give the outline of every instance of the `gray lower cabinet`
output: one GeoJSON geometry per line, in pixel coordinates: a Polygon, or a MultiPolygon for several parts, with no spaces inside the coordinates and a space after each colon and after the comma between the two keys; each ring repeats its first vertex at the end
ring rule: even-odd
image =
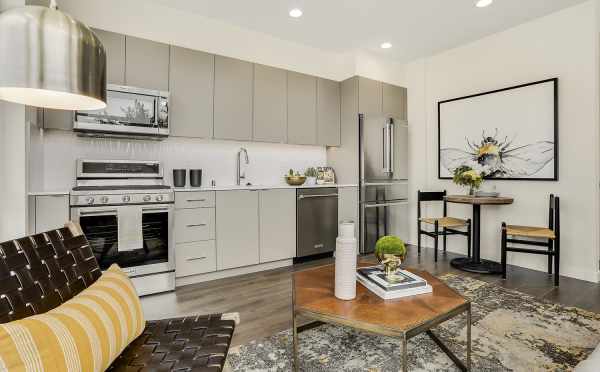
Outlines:
{"type": "Polygon", "coordinates": [[[73,130],[74,111],[65,110],[43,109],[43,128],[47,129],[73,130]]]}
{"type": "Polygon", "coordinates": [[[338,202],[338,216],[339,222],[346,221],[353,221],[355,224],[355,236],[358,240],[359,236],[359,192],[358,187],[344,187],[338,189],[338,193],[339,197],[338,202]]]}
{"type": "Polygon", "coordinates": [[[214,137],[218,139],[239,140],[252,140],[253,82],[254,69],[252,63],[231,58],[219,56],[215,56],[215,78],[214,101],[214,137]]]}
{"type": "Polygon", "coordinates": [[[262,190],[259,195],[260,199],[259,207],[260,221],[260,263],[263,263],[294,258],[296,251],[296,189],[273,189],[271,190],[262,190]]]}
{"type": "Polygon", "coordinates": [[[341,142],[340,98],[340,83],[335,81],[319,78],[317,84],[317,115],[318,137],[318,144],[328,146],[340,146],[341,142]]]}
{"type": "Polygon", "coordinates": [[[165,91],[169,91],[169,77],[170,45],[139,38],[126,36],[126,46],[125,75],[126,85],[150,89],[165,91]]]}
{"type": "Polygon", "coordinates": [[[383,114],[390,115],[398,119],[407,120],[407,109],[406,105],[407,99],[407,92],[406,88],[400,87],[385,83],[382,83],[382,106],[383,114]]]}
{"type": "Polygon", "coordinates": [[[368,114],[378,114],[382,113],[382,83],[374,80],[362,77],[358,77],[358,89],[359,113],[368,114]]]}
{"type": "Polygon", "coordinates": [[[274,142],[281,143],[286,141],[287,123],[287,76],[285,70],[267,66],[256,64],[254,66],[254,89],[253,132],[253,140],[257,141],[274,142]]]}
{"type": "Polygon", "coordinates": [[[176,277],[182,277],[206,273],[216,271],[216,247],[214,239],[207,241],[201,241],[177,244],[176,249],[175,262],[176,260],[176,277]]]}
{"type": "Polygon", "coordinates": [[[29,196],[29,208],[30,230],[34,233],[40,233],[59,228],[62,228],[70,220],[69,199],[69,194],[62,194],[58,195],[45,195],[29,196]]]}
{"type": "Polygon", "coordinates": [[[170,134],[174,136],[203,138],[210,138],[213,134],[213,101],[214,79],[214,55],[179,47],[171,46],[171,57],[169,80],[171,113],[170,120],[170,134]]]}
{"type": "Polygon", "coordinates": [[[125,35],[107,31],[95,29],[93,31],[101,41],[105,49],[107,58],[107,82],[110,84],[125,85],[125,71],[126,39],[125,35]]]}
{"type": "Polygon", "coordinates": [[[288,74],[288,92],[287,96],[288,102],[288,129],[287,131],[288,143],[295,144],[313,145],[317,144],[317,77],[289,71],[288,74]]]}
{"type": "Polygon", "coordinates": [[[259,254],[259,191],[235,190],[237,191],[216,191],[216,229],[217,251],[217,269],[221,270],[242,267],[260,263],[259,254]]]}

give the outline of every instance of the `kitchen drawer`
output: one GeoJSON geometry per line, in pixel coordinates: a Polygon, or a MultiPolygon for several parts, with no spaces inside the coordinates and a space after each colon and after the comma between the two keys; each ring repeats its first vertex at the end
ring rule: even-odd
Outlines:
{"type": "Polygon", "coordinates": [[[175,253],[176,259],[176,277],[181,277],[216,271],[216,246],[214,240],[177,244],[175,253]]]}
{"type": "Polygon", "coordinates": [[[175,209],[201,208],[210,208],[215,206],[215,191],[196,191],[192,192],[175,192],[175,209]]]}
{"type": "Polygon", "coordinates": [[[198,208],[196,209],[189,209],[177,210],[175,213],[175,227],[174,231],[175,235],[175,243],[181,243],[216,239],[215,238],[215,208],[198,208]]]}

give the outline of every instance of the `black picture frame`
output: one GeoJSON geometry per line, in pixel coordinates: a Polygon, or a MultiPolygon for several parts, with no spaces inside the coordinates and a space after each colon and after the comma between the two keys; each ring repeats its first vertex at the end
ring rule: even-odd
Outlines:
{"type": "Polygon", "coordinates": [[[485,95],[488,95],[511,90],[552,82],[554,86],[554,172],[554,177],[548,178],[529,178],[525,177],[521,178],[485,178],[489,181],[503,181],[507,180],[520,181],[559,181],[559,134],[558,130],[559,126],[559,98],[558,94],[559,84],[559,78],[557,77],[508,87],[479,93],[469,95],[446,100],[438,101],[438,179],[449,180],[453,177],[442,177],[441,172],[441,106],[445,103],[468,99],[485,95]]]}

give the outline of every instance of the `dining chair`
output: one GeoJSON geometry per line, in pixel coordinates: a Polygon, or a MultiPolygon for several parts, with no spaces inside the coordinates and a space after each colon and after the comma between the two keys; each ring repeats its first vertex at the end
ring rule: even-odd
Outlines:
{"type": "Polygon", "coordinates": [[[521,226],[517,225],[508,225],[504,222],[502,223],[501,250],[502,279],[506,279],[507,257],[508,252],[528,253],[548,256],[548,274],[552,275],[554,270],[554,285],[559,287],[560,247],[560,216],[559,197],[551,194],[549,198],[549,208],[548,227],[521,226]],[[543,247],[547,250],[516,247],[508,246],[508,243],[543,247]]]}
{"type": "Polygon", "coordinates": [[[445,197],[447,194],[446,190],[439,192],[423,192],[418,190],[418,203],[417,207],[418,219],[418,254],[421,255],[421,235],[425,235],[434,239],[435,261],[438,262],[438,237],[443,235],[443,249],[446,253],[447,245],[447,236],[452,235],[462,235],[467,237],[467,248],[468,256],[471,257],[471,220],[452,217],[447,216],[447,204],[445,197]],[[443,202],[443,217],[422,218],[421,213],[421,202],[443,202]],[[433,231],[423,229],[422,224],[433,226],[433,231]],[[458,230],[458,228],[466,228],[466,231],[458,230]]]}

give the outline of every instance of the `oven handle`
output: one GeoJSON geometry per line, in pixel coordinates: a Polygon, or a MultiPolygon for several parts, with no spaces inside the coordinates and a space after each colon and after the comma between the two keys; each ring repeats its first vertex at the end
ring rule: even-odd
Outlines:
{"type": "Polygon", "coordinates": [[[87,211],[83,210],[79,211],[79,215],[82,216],[87,216],[102,215],[106,215],[117,214],[118,213],[116,209],[108,209],[106,210],[101,210],[87,211]]]}
{"type": "Polygon", "coordinates": [[[172,207],[157,207],[151,208],[153,207],[149,207],[147,208],[142,208],[142,213],[147,212],[171,212],[172,207]]]}

